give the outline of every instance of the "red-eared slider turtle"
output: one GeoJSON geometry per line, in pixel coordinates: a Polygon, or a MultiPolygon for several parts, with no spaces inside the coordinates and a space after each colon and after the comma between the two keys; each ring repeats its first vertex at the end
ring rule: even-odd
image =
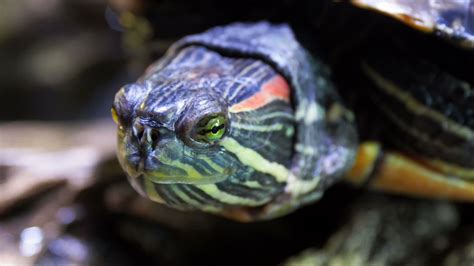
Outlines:
{"type": "MultiPolygon", "coordinates": [[[[203,33],[185,37],[173,45],[162,59],[151,65],[143,76],[135,83],[124,86],[116,95],[112,110],[113,117],[118,125],[118,158],[132,185],[143,196],[179,209],[198,209],[242,220],[266,219],[286,214],[300,206],[316,201],[328,187],[344,178],[354,184],[365,184],[376,189],[414,195],[462,200],[474,200],[474,186],[470,181],[474,176],[474,159],[470,156],[474,149],[474,89],[466,82],[422,60],[391,50],[385,52],[375,51],[359,64],[374,85],[374,96],[380,109],[399,135],[395,149],[382,149],[382,140],[359,142],[355,122],[359,116],[343,104],[329,76],[328,68],[301,45],[288,24],[254,23],[239,23],[213,28],[203,33]],[[403,145],[411,146],[408,153],[403,145]]],[[[438,4],[442,7],[391,1],[379,1],[375,8],[410,21],[422,21],[416,15],[430,13],[435,30],[466,46],[472,45],[473,7],[469,0],[458,5],[438,4]],[[402,14],[387,7],[400,6],[412,11],[402,14]]],[[[354,1],[361,5],[371,6],[370,1],[354,1]]]]}

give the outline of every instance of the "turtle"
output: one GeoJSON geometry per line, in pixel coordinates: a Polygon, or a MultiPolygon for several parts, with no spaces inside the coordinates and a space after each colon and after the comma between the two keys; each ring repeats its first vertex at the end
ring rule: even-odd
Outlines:
{"type": "MultiPolygon", "coordinates": [[[[361,62],[360,67],[373,87],[373,98],[377,100],[384,118],[399,136],[393,145],[386,145],[383,139],[360,139],[357,124],[358,114],[345,104],[331,77],[331,69],[319,56],[302,45],[290,24],[260,22],[239,22],[212,28],[202,33],[186,36],[172,45],[163,57],[150,65],[138,81],[124,86],[116,93],[112,108],[112,117],[118,126],[117,157],[130,183],[139,194],[152,200],[182,210],[197,209],[241,221],[252,221],[279,217],[320,199],[324,191],[341,180],[383,191],[427,197],[467,201],[474,201],[474,160],[470,155],[474,150],[474,89],[468,82],[429,63],[393,50],[373,53],[361,62]]],[[[406,2],[402,1],[352,1],[355,5],[384,12],[404,21],[417,29],[451,40],[462,53],[471,53],[474,24],[468,19],[474,8],[470,1],[430,5],[427,1],[406,2]],[[394,6],[411,12],[402,14],[394,6]]]]}

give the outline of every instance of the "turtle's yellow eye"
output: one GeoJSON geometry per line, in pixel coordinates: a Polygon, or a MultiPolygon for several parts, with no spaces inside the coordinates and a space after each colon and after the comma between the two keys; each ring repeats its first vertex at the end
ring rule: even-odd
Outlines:
{"type": "Polygon", "coordinates": [[[113,120],[119,127],[119,129],[122,129],[123,128],[119,117],[115,108],[113,106],[111,109],[111,115],[113,120]]]}
{"type": "Polygon", "coordinates": [[[218,140],[221,139],[225,132],[226,128],[226,122],[224,117],[222,116],[218,116],[210,119],[206,122],[199,126],[198,132],[198,136],[200,140],[203,140],[207,142],[213,142],[218,140]]]}

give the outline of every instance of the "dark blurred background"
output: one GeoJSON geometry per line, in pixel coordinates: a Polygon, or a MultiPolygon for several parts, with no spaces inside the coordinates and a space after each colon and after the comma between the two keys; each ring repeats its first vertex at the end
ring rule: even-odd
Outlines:
{"type": "MultiPolygon", "coordinates": [[[[185,34],[202,30],[213,25],[232,21],[239,17],[251,16],[253,7],[241,13],[225,12],[232,10],[218,1],[204,1],[200,3],[193,1],[95,0],[19,0],[17,1],[1,1],[0,6],[0,120],[67,120],[86,119],[108,116],[111,103],[115,92],[120,86],[137,78],[151,58],[150,53],[160,54],[175,39],[185,34]],[[138,16],[148,16],[149,22],[138,16]]],[[[259,17],[266,17],[265,13],[259,12],[259,17]]]]}
{"type": "Polygon", "coordinates": [[[19,1],[2,1],[0,7],[0,120],[33,119],[56,120],[82,119],[108,115],[105,106],[109,105],[115,89],[130,78],[126,66],[126,57],[123,51],[120,33],[109,28],[104,15],[107,4],[103,1],[94,1],[21,0],[19,1]]]}

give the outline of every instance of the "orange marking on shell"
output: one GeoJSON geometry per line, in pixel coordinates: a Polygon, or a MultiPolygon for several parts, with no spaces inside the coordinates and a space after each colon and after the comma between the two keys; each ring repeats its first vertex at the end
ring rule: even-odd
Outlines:
{"type": "Polygon", "coordinates": [[[373,171],[378,157],[381,152],[381,147],[379,143],[375,142],[365,142],[360,144],[357,154],[356,159],[351,169],[347,172],[344,179],[356,185],[360,185],[364,183],[373,171]]]}
{"type": "Polygon", "coordinates": [[[230,112],[240,112],[254,110],[262,107],[275,100],[281,100],[289,103],[290,97],[290,88],[286,80],[282,76],[278,75],[264,84],[262,86],[261,90],[252,96],[230,107],[230,112]]]}

